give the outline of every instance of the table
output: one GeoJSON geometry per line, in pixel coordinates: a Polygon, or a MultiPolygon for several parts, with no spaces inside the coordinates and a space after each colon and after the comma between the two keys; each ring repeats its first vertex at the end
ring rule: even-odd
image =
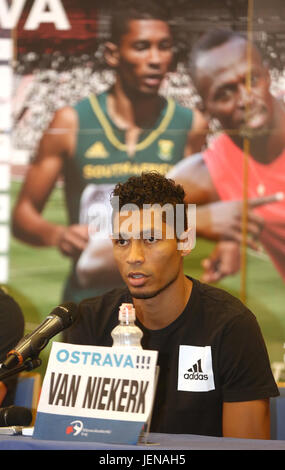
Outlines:
{"type": "Polygon", "coordinates": [[[285,440],[254,440],[230,438],[224,438],[203,436],[174,434],[175,435],[153,433],[148,436],[148,443],[145,445],[125,445],[107,444],[90,442],[86,443],[78,442],[52,441],[43,441],[24,436],[0,436],[0,450],[109,450],[150,451],[173,450],[285,450],[285,440]]]}

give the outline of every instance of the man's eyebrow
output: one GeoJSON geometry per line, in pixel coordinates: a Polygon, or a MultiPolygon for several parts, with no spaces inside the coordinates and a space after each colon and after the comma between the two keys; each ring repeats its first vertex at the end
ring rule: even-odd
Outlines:
{"type": "MultiPolygon", "coordinates": [[[[112,233],[112,237],[118,239],[128,239],[132,237],[133,236],[133,232],[131,231],[129,232],[114,232],[112,233]]],[[[139,235],[140,237],[142,234],[142,232],[140,232],[139,235]]]]}
{"type": "Polygon", "coordinates": [[[142,233],[143,238],[146,238],[157,237],[160,232],[161,234],[161,230],[156,229],[152,228],[150,229],[144,230],[142,233]]]}
{"type": "Polygon", "coordinates": [[[231,80],[227,81],[219,85],[217,88],[218,91],[221,90],[234,87],[236,86],[236,82],[234,80],[231,80]]]}
{"type": "Polygon", "coordinates": [[[133,45],[131,46],[140,46],[140,45],[144,46],[148,46],[150,44],[150,40],[148,39],[137,39],[133,40],[131,44],[133,45]]]}
{"type": "MultiPolygon", "coordinates": [[[[139,39],[135,39],[130,43],[134,46],[139,45],[146,45],[144,46],[150,45],[152,41],[148,38],[143,38],[139,39]]],[[[173,40],[171,35],[167,36],[166,34],[166,36],[159,39],[158,43],[160,44],[166,42],[172,43],[170,44],[173,45],[173,40]]]]}
{"type": "Polygon", "coordinates": [[[134,235],[138,235],[137,238],[149,238],[154,236],[160,234],[160,231],[155,231],[155,229],[151,228],[153,229],[141,230],[140,232],[133,234],[132,231],[128,232],[113,232],[112,237],[112,238],[121,239],[128,239],[132,237],[134,235]]]}

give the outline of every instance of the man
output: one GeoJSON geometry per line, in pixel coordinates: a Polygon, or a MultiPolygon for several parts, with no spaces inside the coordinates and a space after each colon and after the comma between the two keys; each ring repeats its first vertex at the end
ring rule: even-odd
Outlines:
{"type": "Polygon", "coordinates": [[[98,216],[96,206],[104,205],[115,183],[147,169],[155,169],[164,174],[183,157],[200,149],[205,137],[205,122],[199,113],[183,108],[170,99],[166,100],[159,95],[160,84],[173,63],[173,38],[163,11],[151,1],[140,6],[136,1],[133,8],[128,3],[125,8],[114,15],[110,40],[106,45],[106,61],[116,72],[115,84],[108,91],[98,96],[93,94],[73,107],[66,107],[58,111],[41,141],[36,159],[32,164],[14,211],[13,222],[15,236],[30,244],[41,246],[56,246],[63,254],[73,259],[73,268],[63,299],[76,301],[122,283],[119,274],[115,270],[110,248],[110,241],[89,243],[88,225],[98,216]],[[58,178],[63,173],[65,181],[65,191],[70,226],[50,223],[42,217],[43,208],[58,178]],[[78,259],[87,247],[92,252],[87,267],[83,261],[80,283],[75,269],[78,259]],[[96,287],[83,290],[82,285],[96,287]],[[87,275],[91,276],[91,281],[85,279],[87,275]]]}
{"type": "MultiPolygon", "coordinates": [[[[0,287],[0,362],[3,362],[6,358],[7,353],[15,347],[19,340],[23,337],[24,331],[24,317],[21,309],[17,302],[9,295],[4,287],[0,287]]],[[[14,397],[17,381],[17,376],[0,381],[0,407],[5,407],[13,404],[14,397]]]]}
{"type": "Polygon", "coordinates": [[[201,37],[192,52],[191,67],[193,80],[202,99],[206,113],[220,123],[224,132],[211,142],[207,150],[176,166],[168,175],[183,185],[187,194],[186,200],[199,205],[197,212],[197,235],[211,239],[220,240],[211,256],[204,263],[205,272],[204,277],[205,282],[215,281],[238,270],[240,265],[239,256],[242,233],[242,200],[245,193],[244,180],[245,175],[244,154],[248,155],[248,242],[256,250],[259,239],[285,281],[285,200],[284,196],[285,178],[285,112],[283,104],[271,95],[269,72],[257,48],[239,33],[227,31],[212,31],[201,37]]]}
{"type": "Polygon", "coordinates": [[[159,351],[158,360],[160,371],[151,427],[152,432],[158,432],[268,439],[270,432],[269,397],[278,395],[278,390],[273,379],[264,342],[254,315],[237,299],[221,290],[185,276],[183,272],[183,259],[191,250],[191,228],[183,216],[184,225],[177,219],[185,194],[183,188],[158,173],[147,173],[137,177],[132,177],[125,183],[116,185],[113,195],[119,201],[114,205],[113,224],[114,228],[113,241],[114,256],[122,277],[127,287],[115,290],[94,299],[87,299],[80,304],[81,321],[69,330],[69,343],[108,346],[112,345],[111,331],[117,323],[119,307],[124,301],[133,303],[136,311],[137,323],[143,332],[142,348],[159,351]]]}

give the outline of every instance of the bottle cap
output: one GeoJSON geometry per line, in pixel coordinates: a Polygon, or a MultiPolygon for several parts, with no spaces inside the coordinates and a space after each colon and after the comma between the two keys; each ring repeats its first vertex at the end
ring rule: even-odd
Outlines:
{"type": "Polygon", "coordinates": [[[120,306],[119,311],[119,321],[127,322],[132,321],[132,322],[135,321],[136,316],[135,313],[135,309],[132,303],[124,303],[120,306]]]}

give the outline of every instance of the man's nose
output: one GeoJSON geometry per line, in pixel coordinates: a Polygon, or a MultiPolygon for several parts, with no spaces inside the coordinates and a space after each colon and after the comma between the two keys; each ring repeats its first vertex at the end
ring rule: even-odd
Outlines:
{"type": "Polygon", "coordinates": [[[243,84],[239,86],[238,101],[238,105],[243,108],[247,108],[248,106],[252,104],[253,95],[250,86],[246,84],[243,84]]]}
{"type": "Polygon", "coordinates": [[[144,253],[143,244],[141,240],[132,240],[130,244],[130,247],[127,262],[130,264],[142,264],[144,261],[144,253]]]}
{"type": "Polygon", "coordinates": [[[154,46],[150,48],[149,53],[149,64],[151,64],[153,66],[159,66],[162,60],[161,55],[161,51],[157,48],[159,47],[154,46]]]}

